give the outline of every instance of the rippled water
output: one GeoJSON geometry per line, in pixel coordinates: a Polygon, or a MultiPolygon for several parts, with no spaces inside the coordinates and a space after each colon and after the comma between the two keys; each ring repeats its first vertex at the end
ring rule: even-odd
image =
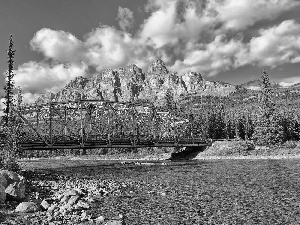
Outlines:
{"type": "Polygon", "coordinates": [[[104,215],[117,215],[121,213],[125,215],[127,224],[236,224],[300,224],[300,160],[217,160],[211,161],[169,162],[165,165],[158,164],[154,165],[129,166],[115,167],[101,167],[79,170],[77,172],[99,177],[99,179],[109,179],[133,182],[136,188],[126,195],[106,197],[104,202],[98,204],[97,213],[104,215]]]}

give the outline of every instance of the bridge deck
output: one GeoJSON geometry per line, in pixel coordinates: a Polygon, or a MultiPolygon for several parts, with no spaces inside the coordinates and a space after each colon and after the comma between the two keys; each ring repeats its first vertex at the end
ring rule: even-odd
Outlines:
{"type": "Polygon", "coordinates": [[[49,143],[48,146],[45,142],[37,141],[22,143],[20,144],[23,150],[37,150],[58,149],[81,149],[104,148],[131,148],[154,147],[187,147],[206,146],[210,144],[206,141],[201,139],[183,139],[175,141],[176,140],[157,140],[159,141],[151,140],[141,140],[133,141],[130,139],[119,139],[115,140],[109,140],[111,141],[103,140],[97,140],[81,142],[81,140],[56,142],[50,145],[49,143]]]}

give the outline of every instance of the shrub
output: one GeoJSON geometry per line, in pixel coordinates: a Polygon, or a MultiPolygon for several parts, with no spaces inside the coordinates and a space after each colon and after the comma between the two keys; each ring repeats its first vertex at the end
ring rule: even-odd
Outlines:
{"type": "Polygon", "coordinates": [[[298,143],[297,141],[287,141],[284,143],[284,147],[294,149],[292,148],[296,148],[298,143]]]}
{"type": "Polygon", "coordinates": [[[8,126],[10,127],[5,127],[2,133],[3,133],[2,140],[0,141],[4,144],[0,147],[1,148],[0,157],[0,168],[11,170],[15,171],[19,169],[19,164],[18,166],[17,160],[19,152],[19,147],[17,144],[17,136],[16,127],[14,126],[8,126]]]}

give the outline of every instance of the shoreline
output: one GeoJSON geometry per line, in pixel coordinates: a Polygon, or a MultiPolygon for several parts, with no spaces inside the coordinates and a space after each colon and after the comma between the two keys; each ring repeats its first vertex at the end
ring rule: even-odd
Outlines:
{"type": "Polygon", "coordinates": [[[169,158],[171,157],[166,157],[165,155],[156,157],[147,156],[143,157],[125,157],[124,155],[120,156],[117,154],[114,155],[109,156],[111,157],[104,157],[98,156],[96,157],[92,155],[90,156],[64,156],[52,157],[28,158],[24,158],[17,160],[20,162],[32,161],[53,160],[79,161],[167,161],[174,161],[187,160],[191,161],[196,160],[215,160],[244,159],[252,160],[257,159],[300,159],[300,155],[249,155],[245,156],[241,155],[221,156],[196,156],[195,158],[191,159],[179,159],[173,160],[169,158]]]}

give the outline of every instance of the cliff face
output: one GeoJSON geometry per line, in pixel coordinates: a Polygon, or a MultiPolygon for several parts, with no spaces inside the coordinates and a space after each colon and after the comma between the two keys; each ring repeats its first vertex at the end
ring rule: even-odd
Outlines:
{"type": "Polygon", "coordinates": [[[50,99],[57,101],[75,100],[80,98],[80,96],[85,99],[92,99],[118,101],[146,100],[152,102],[157,105],[161,105],[165,104],[167,91],[171,92],[175,101],[186,95],[228,95],[236,90],[236,86],[222,82],[217,82],[205,81],[202,77],[200,73],[190,72],[180,75],[175,72],[169,71],[162,60],[156,60],[149,68],[147,73],[143,73],[142,69],[132,64],[120,69],[109,69],[104,71],[100,74],[95,75],[89,79],[81,77],[78,77],[65,86],[62,90],[55,94],[47,97],[43,95],[37,102],[44,102],[50,99]]]}

